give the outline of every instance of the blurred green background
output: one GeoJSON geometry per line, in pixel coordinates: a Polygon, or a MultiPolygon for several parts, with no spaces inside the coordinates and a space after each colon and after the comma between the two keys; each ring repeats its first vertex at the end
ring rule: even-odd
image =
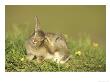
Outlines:
{"type": "Polygon", "coordinates": [[[95,41],[103,46],[107,45],[106,44],[106,6],[104,5],[61,5],[63,6],[57,5],[23,5],[25,6],[17,5],[6,5],[5,8],[5,18],[6,34],[6,38],[14,38],[18,36],[19,35],[24,37],[25,38],[29,36],[32,32],[34,28],[35,22],[34,17],[36,14],[39,18],[42,29],[49,32],[60,32],[66,34],[70,37],[74,38],[75,39],[79,39],[77,38],[81,37],[86,34],[90,36],[94,43],[95,41]]]}

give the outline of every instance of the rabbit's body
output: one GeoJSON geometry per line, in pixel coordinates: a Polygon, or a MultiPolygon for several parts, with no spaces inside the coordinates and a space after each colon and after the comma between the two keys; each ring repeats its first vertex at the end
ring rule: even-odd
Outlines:
{"type": "Polygon", "coordinates": [[[36,16],[36,22],[37,20],[35,30],[33,34],[32,34],[26,42],[25,44],[27,53],[27,59],[30,60],[31,60],[35,57],[37,58],[38,62],[43,60],[46,59],[50,59],[58,63],[64,63],[68,60],[70,55],[69,56],[68,46],[67,48],[67,43],[63,35],[58,33],[54,33],[44,32],[41,30],[39,25],[38,24],[38,19],[36,16]]]}
{"type": "Polygon", "coordinates": [[[44,45],[49,51],[50,49],[50,54],[51,52],[54,56],[54,59],[53,57],[54,61],[56,61],[58,63],[64,63],[70,58],[69,51],[67,45],[67,43],[64,36],[62,34],[58,33],[51,33],[47,32],[46,34],[45,32],[45,37],[46,39],[44,41],[44,45]]]}
{"type": "Polygon", "coordinates": [[[62,35],[64,34],[56,33],[51,33],[47,32],[45,33],[45,37],[48,41],[47,40],[47,44],[46,41],[45,42],[47,45],[48,43],[49,48],[50,46],[52,50],[53,48],[53,50],[56,49],[56,50],[59,49],[68,49],[67,44],[67,43],[64,36],[62,35]]]}

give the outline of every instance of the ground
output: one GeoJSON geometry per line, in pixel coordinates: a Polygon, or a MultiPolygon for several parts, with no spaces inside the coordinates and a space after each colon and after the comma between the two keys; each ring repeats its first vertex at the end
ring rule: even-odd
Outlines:
{"type": "Polygon", "coordinates": [[[101,44],[94,42],[89,38],[91,37],[82,37],[82,38],[78,40],[70,39],[68,38],[67,42],[68,42],[69,51],[70,51],[72,58],[66,63],[62,65],[60,64],[58,64],[49,60],[45,60],[43,63],[39,64],[35,61],[37,60],[35,59],[31,61],[27,61],[26,58],[26,51],[24,45],[25,39],[24,39],[19,36],[15,39],[6,38],[5,43],[6,43],[5,52],[5,71],[8,72],[61,72],[59,71],[66,72],[105,72],[106,70],[106,57],[105,48],[99,45],[101,44]]]}

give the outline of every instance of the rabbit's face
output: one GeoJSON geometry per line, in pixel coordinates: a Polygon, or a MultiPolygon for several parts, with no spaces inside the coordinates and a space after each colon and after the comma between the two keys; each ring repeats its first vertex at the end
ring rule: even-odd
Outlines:
{"type": "Polygon", "coordinates": [[[39,30],[39,31],[34,32],[34,34],[32,38],[32,43],[37,46],[39,46],[43,41],[45,37],[45,35],[43,31],[39,30]]]}

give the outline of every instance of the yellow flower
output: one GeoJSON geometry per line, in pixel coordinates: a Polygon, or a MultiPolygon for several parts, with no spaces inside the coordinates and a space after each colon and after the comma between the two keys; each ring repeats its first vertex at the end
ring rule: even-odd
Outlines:
{"type": "Polygon", "coordinates": [[[98,47],[100,45],[98,43],[94,42],[93,43],[93,47],[98,47]]]}
{"type": "Polygon", "coordinates": [[[24,61],[24,58],[21,58],[21,61],[24,61]]]}
{"type": "Polygon", "coordinates": [[[80,56],[81,55],[81,51],[77,51],[76,53],[75,51],[75,54],[80,56]]]}

